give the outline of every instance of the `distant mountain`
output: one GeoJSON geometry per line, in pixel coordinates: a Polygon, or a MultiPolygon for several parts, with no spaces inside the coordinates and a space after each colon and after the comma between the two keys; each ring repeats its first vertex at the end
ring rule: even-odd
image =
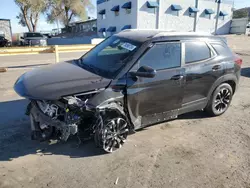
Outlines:
{"type": "Polygon", "coordinates": [[[233,18],[244,18],[249,17],[250,20],[250,7],[245,7],[247,8],[242,8],[234,11],[233,14],[233,18]]]}

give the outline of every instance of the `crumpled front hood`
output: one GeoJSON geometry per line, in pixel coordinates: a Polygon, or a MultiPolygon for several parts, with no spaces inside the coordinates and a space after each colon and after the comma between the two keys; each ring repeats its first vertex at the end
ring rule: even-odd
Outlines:
{"type": "Polygon", "coordinates": [[[62,62],[64,63],[59,63],[41,68],[35,69],[22,75],[17,81],[14,86],[15,91],[21,96],[27,98],[31,99],[48,100],[55,100],[59,99],[63,96],[65,96],[84,92],[102,88],[108,86],[111,80],[101,77],[86,70],[71,62],[62,62]]]}

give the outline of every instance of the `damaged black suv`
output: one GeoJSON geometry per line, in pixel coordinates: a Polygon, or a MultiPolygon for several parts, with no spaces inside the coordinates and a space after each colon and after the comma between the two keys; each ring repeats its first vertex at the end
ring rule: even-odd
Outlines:
{"type": "Polygon", "coordinates": [[[54,136],[65,141],[72,135],[76,135],[82,140],[93,138],[98,146],[102,148],[107,152],[111,152],[121,147],[125,142],[129,133],[150,125],[176,118],[180,114],[203,109],[215,116],[223,114],[228,108],[238,85],[242,60],[231,52],[223,38],[205,34],[193,33],[178,33],[155,30],[126,30],[108,38],[77,60],[56,64],[30,71],[21,76],[15,84],[14,88],[17,93],[31,101],[27,109],[27,113],[31,118],[32,139],[46,140],[54,136]]]}

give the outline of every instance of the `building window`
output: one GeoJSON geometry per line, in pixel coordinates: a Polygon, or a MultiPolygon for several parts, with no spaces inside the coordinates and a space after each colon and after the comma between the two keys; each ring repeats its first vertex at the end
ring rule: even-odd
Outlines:
{"type": "Polygon", "coordinates": [[[176,4],[172,4],[171,6],[171,10],[176,12],[177,14],[178,17],[179,15],[179,11],[183,9],[182,8],[181,6],[176,4]]]}
{"type": "Polygon", "coordinates": [[[131,9],[126,9],[126,13],[129,14],[131,14],[131,9]]]}
{"type": "Polygon", "coordinates": [[[215,13],[212,9],[205,9],[205,15],[210,19],[211,19],[211,15],[215,13]]]}
{"type": "Polygon", "coordinates": [[[116,27],[110,27],[107,29],[108,33],[109,31],[111,35],[115,33],[116,31],[116,27]]]}
{"type": "Polygon", "coordinates": [[[121,30],[131,29],[131,25],[125,25],[121,30]]]}
{"type": "Polygon", "coordinates": [[[132,3],[133,2],[129,2],[125,3],[122,7],[124,10],[125,8],[126,13],[129,14],[131,13],[132,3]]]}
{"type": "Polygon", "coordinates": [[[105,28],[101,28],[100,27],[99,32],[103,34],[101,35],[104,37],[106,37],[106,29],[105,28]]]}
{"type": "Polygon", "coordinates": [[[106,19],[106,10],[105,9],[98,12],[98,14],[100,14],[102,19],[106,19]]]}
{"type": "Polygon", "coordinates": [[[120,8],[118,4],[117,6],[115,6],[110,10],[115,12],[115,16],[119,16],[119,12],[120,8]]]}
{"type": "Polygon", "coordinates": [[[221,11],[220,10],[219,16],[222,17],[222,20],[226,19],[225,18],[226,15],[227,17],[228,13],[227,12],[221,11]]]}
{"type": "Polygon", "coordinates": [[[97,0],[97,4],[100,4],[105,2],[107,0],[97,0]]]}
{"type": "Polygon", "coordinates": [[[153,12],[152,13],[156,14],[157,10],[157,9],[159,6],[159,4],[155,1],[147,1],[147,6],[149,9],[153,9],[153,12]]]}
{"type": "Polygon", "coordinates": [[[195,7],[189,7],[189,9],[190,17],[194,17],[199,11],[199,9],[195,7]]]}

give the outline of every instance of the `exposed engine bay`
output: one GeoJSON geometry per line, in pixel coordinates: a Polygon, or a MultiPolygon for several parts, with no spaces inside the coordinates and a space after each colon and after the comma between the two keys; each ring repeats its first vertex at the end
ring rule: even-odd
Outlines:
{"type": "Polygon", "coordinates": [[[125,142],[129,132],[129,124],[121,103],[116,102],[112,102],[101,107],[97,107],[88,102],[90,98],[97,94],[97,90],[93,92],[89,92],[78,96],[68,96],[56,101],[32,100],[27,109],[27,115],[29,115],[31,120],[32,139],[43,141],[48,140],[54,137],[63,141],[67,141],[70,136],[76,135],[80,142],[94,138],[94,140],[97,146],[102,148],[107,152],[112,152],[115,150],[120,148],[125,142]]]}

